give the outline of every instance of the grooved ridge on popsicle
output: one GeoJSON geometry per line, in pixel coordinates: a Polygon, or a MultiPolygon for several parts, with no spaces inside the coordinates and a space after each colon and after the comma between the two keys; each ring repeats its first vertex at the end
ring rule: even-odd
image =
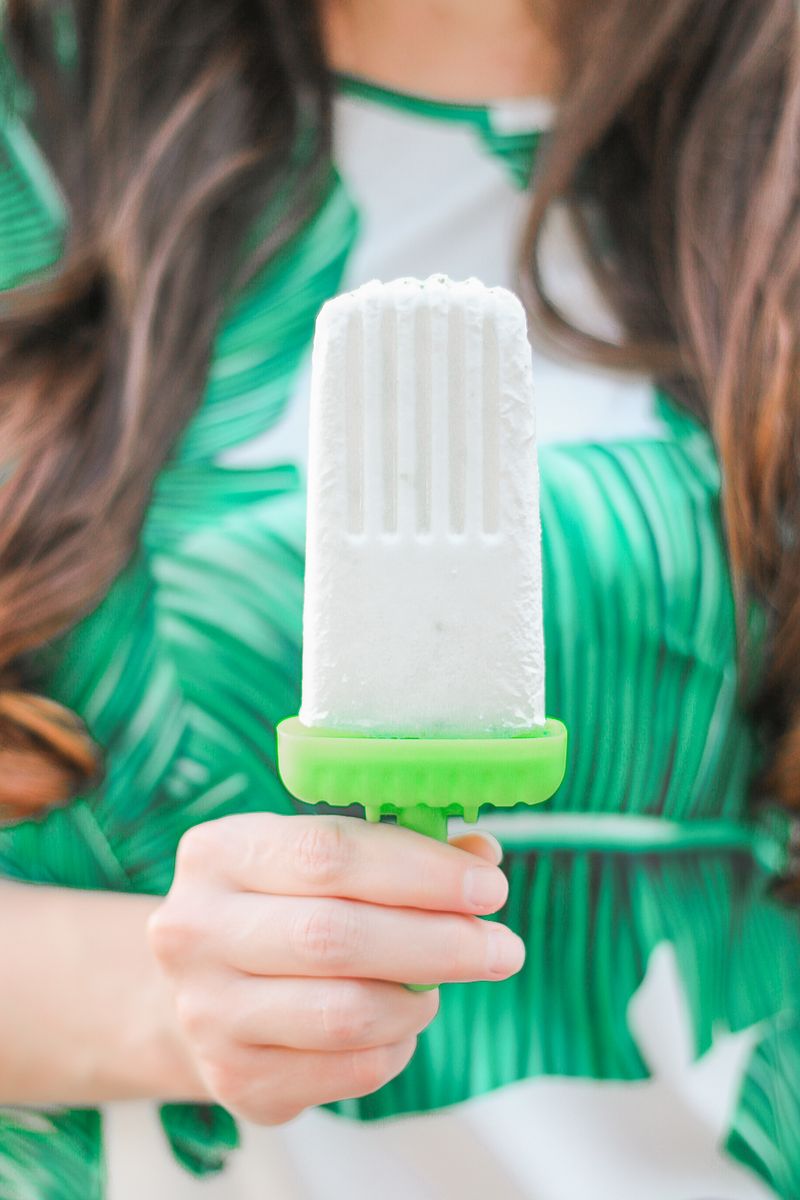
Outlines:
{"type": "Polygon", "coordinates": [[[545,717],[537,472],[530,350],[523,307],[510,293],[470,280],[458,283],[439,276],[424,281],[401,279],[385,285],[375,281],[326,303],[320,315],[313,356],[302,719],[311,725],[403,735],[499,736],[540,726],[545,717]]]}

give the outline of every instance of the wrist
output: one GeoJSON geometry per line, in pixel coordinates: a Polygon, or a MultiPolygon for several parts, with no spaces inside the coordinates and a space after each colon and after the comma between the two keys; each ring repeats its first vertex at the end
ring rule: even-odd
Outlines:
{"type": "MultiPolygon", "coordinates": [[[[144,1098],[166,1101],[202,1101],[208,1097],[180,1031],[169,984],[150,949],[147,938],[147,920],[162,898],[116,893],[72,892],[73,904],[62,906],[62,921],[70,925],[73,962],[85,964],[88,958],[93,977],[86,981],[93,995],[84,1021],[72,1040],[73,1062],[69,1069],[75,1095],[108,1100],[144,1098]],[[96,913],[96,921],[90,918],[90,909],[96,913]]],[[[69,945],[70,934],[64,927],[62,945],[69,945]]]]}
{"type": "Polygon", "coordinates": [[[147,946],[150,974],[142,1008],[142,1022],[138,1029],[134,1028],[129,1052],[134,1059],[138,1054],[142,1067],[141,1086],[144,1092],[166,1101],[207,1102],[211,1099],[196,1066],[194,1057],[179,1026],[171,984],[147,946]]]}
{"type": "Polygon", "coordinates": [[[131,997],[126,1009],[121,1051],[130,1064],[129,1086],[136,1094],[169,1102],[205,1102],[211,1100],[195,1064],[194,1058],[179,1026],[171,984],[151,951],[147,938],[147,920],[161,902],[161,897],[135,897],[140,904],[136,924],[141,936],[141,965],[140,986],[131,997]]]}
{"type": "Polygon", "coordinates": [[[7,967],[0,995],[0,1104],[52,1104],[82,1107],[119,1099],[204,1100],[208,1097],[180,1033],[167,979],[162,974],[147,942],[147,920],[161,899],[155,897],[0,881],[3,921],[0,925],[0,955],[7,967]]]}

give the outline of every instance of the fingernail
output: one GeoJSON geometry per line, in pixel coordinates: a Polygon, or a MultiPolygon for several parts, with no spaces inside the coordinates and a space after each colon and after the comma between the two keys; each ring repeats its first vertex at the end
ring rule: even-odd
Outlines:
{"type": "Polygon", "coordinates": [[[498,865],[502,862],[504,852],[501,844],[497,838],[490,833],[479,831],[479,835],[491,846],[494,852],[496,865],[498,865]]]}
{"type": "Polygon", "coordinates": [[[504,904],[508,891],[507,878],[495,867],[476,867],[466,871],[464,878],[464,897],[468,907],[483,912],[494,912],[504,904]]]}
{"type": "Polygon", "coordinates": [[[525,960],[525,947],[521,939],[506,927],[499,925],[490,924],[487,942],[487,973],[496,978],[505,978],[519,970],[525,960]]]}

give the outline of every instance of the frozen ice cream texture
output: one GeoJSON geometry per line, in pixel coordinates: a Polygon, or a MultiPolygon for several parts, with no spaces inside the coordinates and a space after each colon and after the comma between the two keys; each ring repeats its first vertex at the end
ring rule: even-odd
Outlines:
{"type": "Polygon", "coordinates": [[[301,721],[310,726],[386,735],[497,736],[544,725],[544,670],[537,470],[530,354],[522,305],[508,290],[436,277],[369,284],[326,303],[319,316],[313,352],[305,612],[301,721]]]}

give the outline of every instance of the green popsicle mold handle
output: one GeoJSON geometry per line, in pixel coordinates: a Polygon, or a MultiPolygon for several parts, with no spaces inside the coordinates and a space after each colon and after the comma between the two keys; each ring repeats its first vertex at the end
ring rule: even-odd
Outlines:
{"type": "MultiPolygon", "coordinates": [[[[448,818],[455,815],[474,823],[482,806],[509,807],[519,804],[537,805],[552,796],[563,780],[566,766],[567,730],[559,720],[548,719],[543,727],[515,737],[474,739],[373,737],[304,726],[296,716],[280,723],[277,730],[279,772],[286,787],[297,799],[310,804],[323,802],[336,807],[363,806],[368,821],[377,822],[383,814],[395,814],[399,825],[446,842],[448,818]]],[[[438,985],[405,985],[414,991],[430,990],[438,985]]]]}
{"type": "Polygon", "coordinates": [[[279,774],[290,793],[308,804],[324,803],[336,807],[363,806],[367,820],[376,822],[385,814],[395,814],[400,825],[446,841],[448,817],[458,816],[475,823],[481,806],[510,807],[520,804],[535,805],[548,799],[560,787],[566,768],[567,730],[559,720],[548,719],[543,728],[510,737],[480,738],[393,738],[351,734],[303,725],[296,716],[280,723],[277,730],[279,774]]]}

